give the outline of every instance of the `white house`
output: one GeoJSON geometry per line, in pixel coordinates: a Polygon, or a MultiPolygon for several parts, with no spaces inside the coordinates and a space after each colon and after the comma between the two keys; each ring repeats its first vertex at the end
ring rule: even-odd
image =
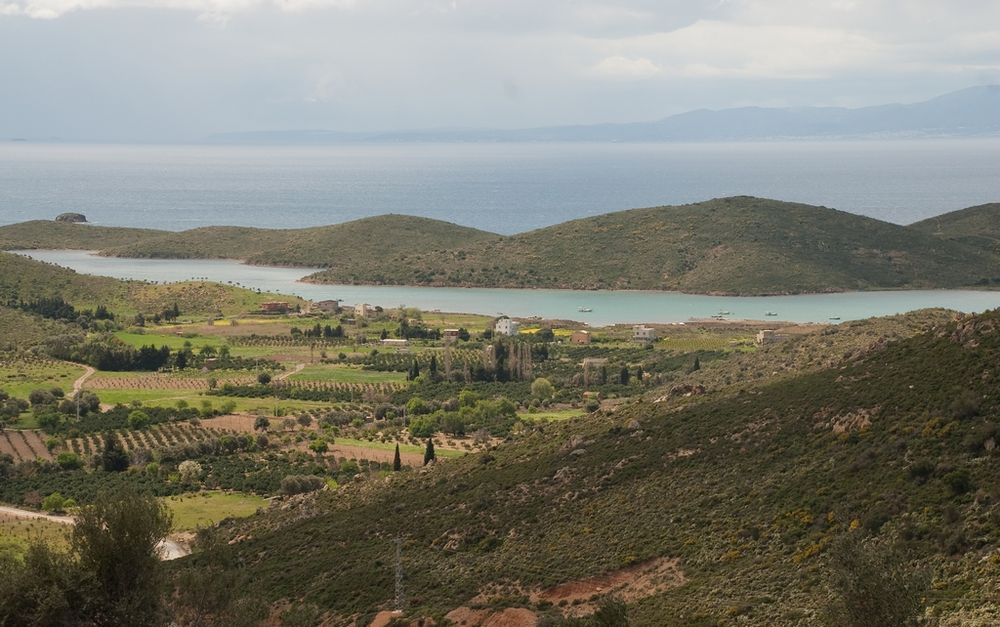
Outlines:
{"type": "Polygon", "coordinates": [[[656,331],[654,328],[643,325],[633,326],[633,340],[640,343],[650,343],[656,341],[656,331]]]}
{"type": "Polygon", "coordinates": [[[494,327],[494,333],[497,335],[512,336],[518,335],[520,326],[520,324],[506,316],[498,318],[494,327]]]}

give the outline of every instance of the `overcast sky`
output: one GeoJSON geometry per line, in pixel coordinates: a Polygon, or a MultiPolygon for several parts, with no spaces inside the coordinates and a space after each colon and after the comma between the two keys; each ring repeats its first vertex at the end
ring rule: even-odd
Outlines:
{"type": "Polygon", "coordinates": [[[298,129],[373,130],[451,127],[510,127],[655,119],[691,109],[755,105],[862,105],[917,101],[971,85],[1000,82],[1000,0],[55,0],[0,0],[0,137],[91,139],[196,139],[215,132],[298,129]]]}

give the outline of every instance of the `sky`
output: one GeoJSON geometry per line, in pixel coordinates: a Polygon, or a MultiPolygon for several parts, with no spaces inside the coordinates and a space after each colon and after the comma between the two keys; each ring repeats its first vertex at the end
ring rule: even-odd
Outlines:
{"type": "Polygon", "coordinates": [[[693,109],[744,106],[866,105],[917,101],[973,85],[1000,83],[1000,0],[347,0],[0,0],[0,137],[39,139],[188,141],[223,132],[305,129],[356,131],[443,128],[503,128],[652,120],[693,109]]]}

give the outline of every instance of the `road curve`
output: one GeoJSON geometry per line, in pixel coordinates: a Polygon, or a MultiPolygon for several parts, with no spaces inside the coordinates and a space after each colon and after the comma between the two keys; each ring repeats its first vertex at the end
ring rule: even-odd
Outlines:
{"type": "MultiPolygon", "coordinates": [[[[0,505],[0,514],[5,514],[16,518],[27,519],[41,519],[61,524],[72,525],[77,521],[71,516],[60,516],[0,505]]],[[[190,546],[183,542],[167,537],[160,541],[157,548],[162,560],[169,561],[189,555],[191,551],[190,546]]]]}

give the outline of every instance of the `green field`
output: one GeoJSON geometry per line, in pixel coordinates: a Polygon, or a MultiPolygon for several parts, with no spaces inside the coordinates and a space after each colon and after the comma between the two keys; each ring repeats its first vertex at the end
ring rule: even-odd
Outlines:
{"type": "Polygon", "coordinates": [[[547,421],[573,419],[587,414],[586,410],[577,408],[566,409],[550,411],[528,412],[521,412],[517,415],[525,420],[538,421],[542,420],[547,421]]]}
{"type": "Polygon", "coordinates": [[[31,391],[40,388],[48,388],[59,387],[67,393],[71,391],[74,381],[85,372],[84,367],[62,362],[23,361],[0,363],[0,388],[12,396],[26,398],[31,391]]]}
{"type": "Polygon", "coordinates": [[[67,545],[69,526],[55,522],[42,519],[24,519],[14,518],[4,514],[0,514],[0,556],[9,555],[17,557],[21,556],[32,541],[38,541],[48,544],[63,546],[67,545]]]}
{"type": "Polygon", "coordinates": [[[353,383],[367,383],[406,382],[406,373],[369,370],[348,366],[337,366],[313,365],[306,367],[300,372],[290,376],[289,380],[304,381],[323,381],[353,383]]]}
{"type": "Polygon", "coordinates": [[[262,497],[248,494],[212,491],[168,497],[163,500],[173,515],[173,530],[178,531],[190,531],[213,525],[226,518],[232,517],[239,518],[253,515],[259,509],[267,506],[267,500],[262,497]]]}
{"type": "MultiPolygon", "coordinates": [[[[334,445],[350,446],[380,450],[395,450],[396,442],[383,442],[337,437],[335,440],[334,445]]],[[[465,455],[463,451],[452,449],[448,449],[437,446],[434,451],[438,457],[455,458],[465,455]]],[[[400,451],[412,453],[423,453],[426,447],[411,444],[399,443],[400,451]]]]}
{"type": "Polygon", "coordinates": [[[217,348],[225,344],[225,341],[219,338],[202,336],[187,337],[176,334],[154,333],[140,333],[125,331],[120,331],[113,334],[119,339],[128,344],[137,348],[144,345],[167,346],[172,350],[182,349],[188,341],[194,351],[198,351],[204,346],[210,346],[217,348]]]}
{"type": "Polygon", "coordinates": [[[200,408],[203,401],[210,401],[213,407],[218,408],[231,400],[235,404],[235,411],[252,413],[261,410],[270,415],[276,407],[288,412],[300,410],[324,408],[332,404],[327,402],[269,398],[243,398],[206,395],[197,390],[170,390],[166,389],[154,390],[104,390],[95,388],[91,390],[100,398],[101,402],[113,405],[118,404],[128,404],[134,400],[151,407],[171,407],[176,406],[177,401],[183,400],[191,407],[200,408]]]}

